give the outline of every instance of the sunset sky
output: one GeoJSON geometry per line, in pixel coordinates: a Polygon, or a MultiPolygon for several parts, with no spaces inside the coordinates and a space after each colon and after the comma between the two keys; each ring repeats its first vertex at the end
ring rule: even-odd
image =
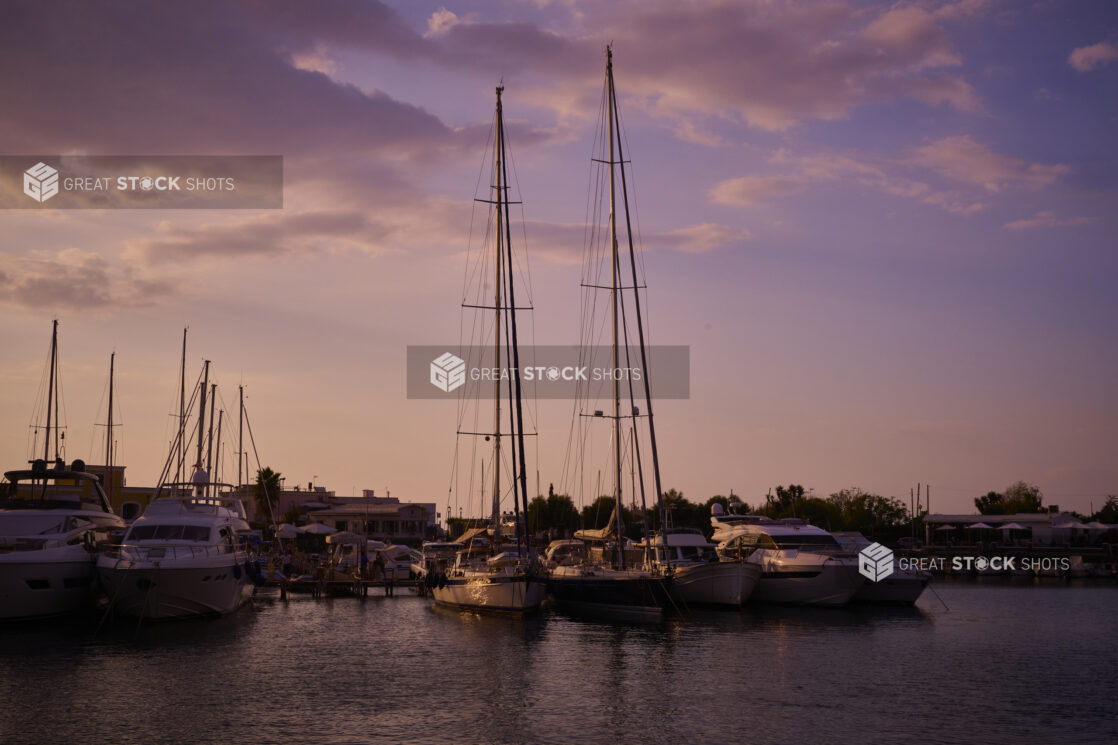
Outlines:
{"type": "MultiPolygon", "coordinates": [[[[819,2],[395,2],[5,2],[0,16],[0,154],[279,154],[285,161],[283,210],[8,210],[0,212],[0,456],[5,470],[23,466],[53,318],[58,317],[68,456],[101,462],[109,354],[116,351],[120,456],[132,485],[154,483],[173,433],[182,328],[189,325],[188,377],[208,358],[231,418],[242,381],[261,460],[295,483],[317,482],[346,495],[365,488],[445,505],[454,454],[455,404],[405,398],[405,347],[457,343],[472,201],[493,115],[493,88],[501,81],[532,266],[535,342],[577,344],[580,270],[592,149],[608,43],[612,42],[619,100],[633,166],[653,343],[691,346],[691,397],[656,408],[664,484],[697,501],[731,491],[754,504],[776,484],[799,483],[821,496],[852,485],[906,501],[916,482],[931,484],[934,511],[971,511],[974,497],[1024,479],[1040,487],[1049,503],[1086,512],[1118,487],[1118,4],[1099,1],[819,2]]],[[[571,402],[539,402],[539,466],[542,488],[561,481],[571,402]]]]}

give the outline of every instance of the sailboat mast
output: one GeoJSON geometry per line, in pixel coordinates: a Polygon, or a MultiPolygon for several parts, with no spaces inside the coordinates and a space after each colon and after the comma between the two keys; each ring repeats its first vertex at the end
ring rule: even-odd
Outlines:
{"type": "MultiPolygon", "coordinates": [[[[501,310],[502,243],[500,199],[501,189],[499,154],[497,154],[496,169],[497,214],[496,249],[494,287],[495,294],[494,307],[495,316],[494,335],[494,370],[500,370],[501,310]]],[[[500,375],[495,375],[494,408],[494,439],[492,517],[495,538],[500,539],[500,440],[501,434],[500,375]]],[[[497,103],[497,117],[498,133],[501,125],[501,103],[500,98],[504,87],[496,87],[497,103]]]]}
{"type": "MultiPolygon", "coordinates": [[[[625,208],[626,232],[628,242],[634,302],[643,375],[642,376],[649,431],[649,439],[652,456],[653,473],[662,532],[666,530],[666,509],[664,504],[653,412],[646,346],[641,309],[639,287],[631,223],[628,207],[627,182],[623,166],[621,172],[622,195],[625,208]]],[[[610,65],[610,110],[615,112],[617,105],[613,84],[612,65],[610,65]]],[[[618,161],[625,162],[620,134],[617,132],[617,143],[618,161]]]]}
{"type": "Polygon", "coordinates": [[[213,476],[211,478],[212,481],[221,481],[217,478],[217,474],[220,468],[221,448],[221,435],[224,411],[223,409],[218,412],[217,438],[216,457],[215,456],[213,476]]]}
{"type": "Polygon", "coordinates": [[[210,360],[204,360],[204,369],[203,382],[200,391],[199,419],[196,467],[200,468],[203,462],[203,447],[205,432],[205,414],[209,372],[210,360]]]}
{"type": "Polygon", "coordinates": [[[239,385],[239,428],[238,451],[238,473],[237,478],[238,492],[243,484],[242,479],[242,466],[244,459],[243,437],[244,427],[244,413],[243,390],[243,385],[239,385]]]}
{"type": "Polygon", "coordinates": [[[613,338],[614,439],[615,461],[615,527],[617,534],[617,547],[618,565],[624,567],[622,516],[621,506],[622,494],[622,465],[621,448],[620,379],[617,373],[620,367],[618,314],[620,295],[619,291],[618,246],[616,225],[614,137],[615,124],[614,109],[612,105],[614,86],[612,66],[612,49],[607,46],[607,71],[609,104],[608,108],[610,207],[611,275],[612,334],[613,338]]]}
{"type": "Polygon", "coordinates": [[[184,480],[183,476],[185,455],[185,364],[187,333],[188,329],[184,327],[180,368],[180,396],[178,440],[178,461],[177,482],[181,484],[184,480]]]}
{"type": "Polygon", "coordinates": [[[514,501],[517,520],[517,540],[519,545],[521,532],[520,513],[524,515],[525,553],[530,549],[530,533],[527,529],[527,519],[528,509],[523,414],[515,293],[514,268],[511,239],[511,223],[509,213],[509,197],[510,187],[507,172],[507,162],[503,121],[503,111],[498,97],[498,141],[499,147],[498,182],[505,186],[498,192],[498,211],[503,209],[508,303],[509,337],[506,341],[512,356],[512,378],[509,389],[514,409],[510,414],[515,413],[513,447],[518,478],[514,479],[514,501]],[[516,492],[517,480],[519,484],[520,496],[516,492]]]}
{"type": "MultiPolygon", "coordinates": [[[[49,454],[51,438],[51,421],[54,398],[57,357],[57,333],[58,321],[53,319],[48,390],[48,396],[46,416],[46,430],[44,440],[44,461],[49,461],[49,454]]],[[[56,459],[58,454],[57,442],[55,448],[56,459]]],[[[57,439],[57,427],[54,433],[57,439]]]]}
{"type": "Polygon", "coordinates": [[[214,473],[213,466],[213,441],[214,415],[216,395],[215,396],[216,384],[210,384],[210,401],[209,428],[207,440],[207,456],[206,467],[207,473],[211,475],[211,480],[214,473]]]}
{"type": "Polygon", "coordinates": [[[104,483],[109,503],[112,504],[112,465],[113,413],[113,397],[115,362],[115,350],[110,356],[110,371],[108,401],[108,412],[106,432],[106,445],[105,476],[104,483]]]}

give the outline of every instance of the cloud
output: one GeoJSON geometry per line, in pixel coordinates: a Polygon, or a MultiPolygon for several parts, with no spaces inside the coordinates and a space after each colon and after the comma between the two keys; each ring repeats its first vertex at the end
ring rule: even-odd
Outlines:
{"type": "Polygon", "coordinates": [[[1118,47],[1108,42],[1100,42],[1093,45],[1077,48],[1070,53],[1068,60],[1068,64],[1079,72],[1087,72],[1104,66],[1118,59],[1118,47]]]}
{"type": "Polygon", "coordinates": [[[1049,185],[1072,171],[1068,166],[1061,164],[1051,164],[1029,163],[1022,159],[994,152],[968,135],[942,138],[916,148],[910,158],[910,162],[932,170],[954,180],[977,185],[995,193],[1008,184],[1022,184],[1036,186],[1049,185]]]}
{"type": "Polygon", "coordinates": [[[783,151],[777,151],[769,162],[784,169],[782,173],[762,176],[749,176],[725,180],[714,186],[707,194],[711,202],[730,206],[755,207],[771,201],[798,195],[820,185],[838,182],[847,182],[879,190],[896,197],[916,199],[958,215],[973,215],[986,208],[986,204],[957,191],[938,189],[923,181],[907,177],[896,172],[905,166],[887,160],[828,153],[799,156],[792,156],[783,151]]]}
{"type": "Polygon", "coordinates": [[[1072,226],[1077,226],[1089,223],[1088,219],[1083,217],[1069,218],[1058,218],[1053,211],[1040,211],[1030,218],[1026,218],[1006,223],[1003,227],[1013,230],[1018,230],[1072,226]]]}
{"type": "Polygon", "coordinates": [[[119,310],[151,305],[174,294],[174,285],[169,281],[145,277],[128,265],[113,266],[100,255],[75,248],[68,248],[57,252],[35,251],[28,257],[0,252],[0,259],[6,270],[0,274],[0,302],[36,309],[119,310]]]}
{"type": "MultiPolygon", "coordinates": [[[[642,247],[646,250],[669,250],[690,253],[703,253],[738,244],[750,239],[750,233],[747,229],[712,223],[703,223],[661,232],[641,231],[642,247]]],[[[563,223],[544,221],[527,221],[525,225],[529,253],[533,257],[560,264],[576,265],[586,261],[585,248],[589,232],[584,223],[563,223]]],[[[624,237],[619,235],[619,240],[624,241],[624,237]]]]}

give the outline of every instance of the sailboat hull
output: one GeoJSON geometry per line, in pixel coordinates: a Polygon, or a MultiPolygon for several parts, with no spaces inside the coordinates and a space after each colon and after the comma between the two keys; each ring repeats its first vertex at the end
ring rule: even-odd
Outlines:
{"type": "Polygon", "coordinates": [[[669,593],[670,580],[642,572],[618,571],[601,568],[573,567],[560,567],[552,572],[549,582],[549,591],[558,606],[565,611],[621,621],[644,622],[655,622],[662,619],[665,608],[672,603],[669,593]]]}
{"type": "Polygon", "coordinates": [[[483,612],[524,614],[538,611],[546,595],[546,584],[542,578],[523,575],[499,576],[455,577],[441,579],[431,590],[437,604],[448,607],[483,612]]]}

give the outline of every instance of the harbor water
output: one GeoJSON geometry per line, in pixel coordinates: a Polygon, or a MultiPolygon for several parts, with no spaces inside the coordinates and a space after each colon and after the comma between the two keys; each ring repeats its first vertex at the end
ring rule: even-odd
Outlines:
{"type": "Polygon", "coordinates": [[[1118,588],[1112,583],[1018,585],[1012,582],[956,581],[938,583],[912,608],[802,608],[750,607],[740,612],[693,612],[690,617],[650,626],[611,624],[547,611],[526,620],[445,611],[416,596],[320,599],[265,595],[234,616],[208,621],[143,624],[73,620],[0,628],[0,743],[93,743],[547,743],[600,742],[682,743],[1118,743],[1118,588]]]}

